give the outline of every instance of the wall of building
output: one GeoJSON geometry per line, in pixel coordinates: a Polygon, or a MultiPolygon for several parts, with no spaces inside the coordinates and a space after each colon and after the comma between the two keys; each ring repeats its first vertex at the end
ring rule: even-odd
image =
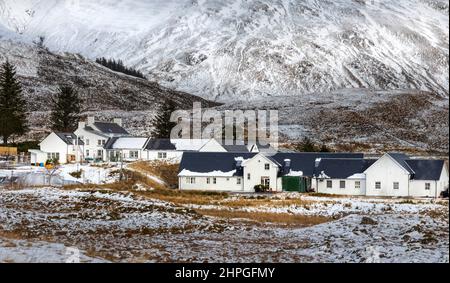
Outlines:
{"type": "Polygon", "coordinates": [[[178,163],[180,162],[182,157],[183,153],[182,151],[151,151],[145,150],[143,153],[143,159],[145,160],[152,161],[161,160],[178,163]],[[163,152],[167,154],[167,158],[163,159],[158,158],[158,153],[162,152],[161,153],[163,152]]]}
{"type": "MultiPolygon", "coordinates": [[[[63,164],[67,163],[67,158],[69,154],[75,154],[73,146],[69,146],[63,141],[54,133],[52,133],[44,139],[40,144],[40,148],[42,152],[49,153],[58,153],[59,155],[59,163],[63,164]]],[[[46,156],[45,161],[49,160],[46,156]]]]}
{"type": "Polygon", "coordinates": [[[366,196],[384,196],[401,197],[405,197],[409,195],[409,173],[392,159],[385,155],[376,162],[370,167],[366,171],[366,196]],[[376,182],[381,182],[381,188],[377,190],[375,186],[376,182]],[[394,182],[399,182],[399,189],[394,189],[394,182]]]}
{"type": "Polygon", "coordinates": [[[206,143],[203,147],[199,149],[199,152],[228,152],[222,146],[221,144],[214,139],[212,139],[206,143]]]}
{"type": "Polygon", "coordinates": [[[316,189],[316,192],[325,194],[344,195],[356,195],[361,196],[366,195],[366,179],[317,179],[312,182],[317,184],[315,185],[316,189]],[[332,188],[327,188],[327,181],[332,181],[332,188]],[[345,180],[345,188],[340,188],[340,182],[345,180]],[[360,182],[360,187],[358,188],[355,186],[356,182],[360,182]]]}
{"type": "Polygon", "coordinates": [[[282,186],[279,184],[281,183],[278,179],[278,175],[279,167],[261,154],[259,154],[252,158],[253,159],[248,160],[243,163],[244,168],[244,172],[243,176],[244,180],[244,190],[248,192],[254,192],[254,187],[261,184],[261,177],[270,177],[270,188],[274,191],[282,191],[282,186]],[[270,164],[269,170],[265,170],[265,164],[270,164]],[[248,174],[250,174],[250,179],[248,179],[248,174]]]}
{"type": "Polygon", "coordinates": [[[106,156],[106,152],[103,147],[103,145],[98,146],[98,140],[106,142],[108,139],[107,137],[101,136],[91,132],[90,132],[80,128],[75,131],[75,135],[76,135],[81,139],[82,139],[84,143],[83,156],[86,159],[96,159],[100,157],[99,153],[97,152],[101,151],[101,155],[103,161],[107,160],[106,156]]]}
{"type": "Polygon", "coordinates": [[[216,182],[214,185],[214,177],[204,177],[206,176],[199,177],[195,177],[191,176],[187,177],[179,176],[179,188],[182,190],[190,190],[213,191],[221,191],[236,192],[240,192],[244,191],[243,178],[241,177],[216,177],[216,182]],[[190,178],[195,178],[195,183],[191,183],[190,178]],[[241,184],[238,184],[238,179],[241,179],[241,184]],[[209,185],[207,179],[209,178],[209,185]]]}

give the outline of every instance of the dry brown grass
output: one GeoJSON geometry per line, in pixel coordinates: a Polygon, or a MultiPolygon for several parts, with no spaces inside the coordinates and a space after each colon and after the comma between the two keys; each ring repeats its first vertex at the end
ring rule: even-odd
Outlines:
{"type": "Polygon", "coordinates": [[[186,191],[167,189],[158,189],[153,191],[143,192],[137,192],[137,194],[142,196],[174,203],[180,205],[191,204],[204,205],[217,203],[219,201],[223,200],[229,196],[225,193],[214,192],[192,191],[186,191]]]}
{"type": "Polygon", "coordinates": [[[178,174],[179,164],[175,164],[163,161],[140,161],[130,164],[129,167],[135,170],[144,174],[149,173],[159,178],[165,182],[169,188],[178,188],[178,174]]]}
{"type": "Polygon", "coordinates": [[[284,213],[249,212],[241,211],[219,210],[195,210],[202,215],[228,219],[245,219],[262,223],[266,223],[283,224],[291,226],[306,227],[312,226],[328,222],[333,220],[332,218],[317,216],[310,216],[296,215],[284,213]]]}

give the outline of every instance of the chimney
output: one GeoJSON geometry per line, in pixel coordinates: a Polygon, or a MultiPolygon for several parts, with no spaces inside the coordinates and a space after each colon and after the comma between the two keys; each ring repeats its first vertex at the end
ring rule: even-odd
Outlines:
{"type": "Polygon", "coordinates": [[[94,116],[90,116],[88,117],[87,118],[87,126],[89,126],[95,123],[95,118],[94,116]]]}
{"type": "Polygon", "coordinates": [[[285,174],[289,174],[289,173],[291,170],[291,160],[289,159],[285,159],[284,162],[284,167],[283,169],[285,174]]]}
{"type": "Polygon", "coordinates": [[[113,122],[121,127],[123,126],[122,123],[122,119],[120,118],[115,118],[114,117],[113,122]]]}
{"type": "Polygon", "coordinates": [[[318,168],[320,164],[321,160],[321,158],[317,158],[315,161],[315,168],[318,168]]]}
{"type": "Polygon", "coordinates": [[[86,123],[81,121],[79,121],[78,125],[78,129],[84,129],[86,125],[86,123]]]}

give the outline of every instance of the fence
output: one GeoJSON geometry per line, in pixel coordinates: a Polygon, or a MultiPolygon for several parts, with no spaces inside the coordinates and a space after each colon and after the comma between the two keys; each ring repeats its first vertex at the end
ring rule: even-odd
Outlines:
{"type": "Polygon", "coordinates": [[[0,146],[0,156],[16,156],[18,153],[18,151],[16,147],[10,147],[0,146]]]}

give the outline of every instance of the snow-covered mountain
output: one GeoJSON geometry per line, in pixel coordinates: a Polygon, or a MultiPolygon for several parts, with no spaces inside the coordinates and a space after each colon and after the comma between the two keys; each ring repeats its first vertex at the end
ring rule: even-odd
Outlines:
{"type": "Polygon", "coordinates": [[[75,52],[93,58],[102,56],[123,59],[126,63],[139,69],[165,86],[220,101],[253,100],[269,96],[293,95],[297,96],[346,88],[397,89],[415,89],[431,91],[448,98],[449,67],[449,0],[251,0],[54,0],[0,0],[0,35],[3,26],[29,41],[45,35],[47,46],[52,50],[75,52]]]}

